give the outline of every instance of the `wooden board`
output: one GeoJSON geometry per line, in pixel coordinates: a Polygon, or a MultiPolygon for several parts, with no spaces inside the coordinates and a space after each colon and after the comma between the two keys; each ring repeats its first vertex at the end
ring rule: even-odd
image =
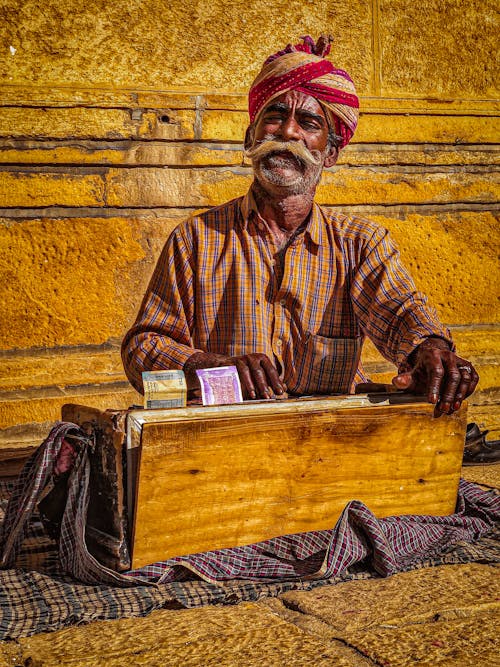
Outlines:
{"type": "Polygon", "coordinates": [[[333,527],[346,503],[353,499],[362,500],[378,517],[408,513],[444,515],[454,512],[461,466],[466,424],[466,407],[453,416],[433,417],[433,406],[396,395],[392,397],[344,397],[257,403],[227,406],[132,412],[128,415],[127,440],[131,460],[139,459],[136,479],[132,555],[132,568],[174,556],[247,544],[280,535],[333,527]]]}

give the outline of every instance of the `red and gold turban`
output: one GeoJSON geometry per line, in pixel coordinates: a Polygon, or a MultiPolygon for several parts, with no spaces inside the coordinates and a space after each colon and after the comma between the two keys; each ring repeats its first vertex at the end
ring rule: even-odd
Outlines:
{"type": "Polygon", "coordinates": [[[331,37],[320,36],[316,45],[310,35],[301,38],[305,42],[294,46],[289,44],[285,49],[269,57],[251,86],[249,94],[249,111],[251,124],[256,119],[263,107],[276,97],[291,90],[297,90],[317,99],[327,111],[333,123],[336,134],[342,137],[340,148],[344,147],[350,140],[356,128],[359,114],[359,102],[352,79],[344,70],[335,68],[331,62],[324,58],[329,53],[331,37]]]}

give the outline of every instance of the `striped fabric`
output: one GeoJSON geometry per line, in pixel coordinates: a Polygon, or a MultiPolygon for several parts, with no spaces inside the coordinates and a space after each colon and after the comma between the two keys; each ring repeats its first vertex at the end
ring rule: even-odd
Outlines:
{"type": "Polygon", "coordinates": [[[317,204],[313,205],[308,225],[294,239],[285,251],[279,251],[264,220],[259,216],[251,190],[248,194],[190,219],[176,228],[168,240],[160,257],[135,323],[123,341],[122,353],[125,369],[132,384],[142,392],[142,371],[181,368],[195,351],[213,352],[232,356],[261,352],[273,360],[291,395],[349,393],[357,382],[366,380],[358,361],[364,337],[369,337],[386,358],[401,367],[412,350],[426,337],[432,335],[450,340],[450,336],[400,263],[399,254],[386,230],[357,217],[328,212],[317,204]]]}
{"type": "Polygon", "coordinates": [[[289,45],[283,50],[269,57],[252,84],[249,93],[249,113],[251,124],[255,121],[262,109],[277,96],[292,90],[296,90],[319,100],[327,112],[330,124],[341,139],[339,148],[345,147],[352,137],[357,126],[359,114],[359,102],[352,79],[344,70],[336,68],[331,62],[325,59],[330,50],[330,42],[320,39],[316,45],[310,36],[305,36],[303,44],[289,45]]]}

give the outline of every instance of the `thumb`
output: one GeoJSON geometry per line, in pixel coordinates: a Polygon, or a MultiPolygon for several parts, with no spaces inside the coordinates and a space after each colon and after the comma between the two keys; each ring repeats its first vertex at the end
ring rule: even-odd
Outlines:
{"type": "Polygon", "coordinates": [[[396,388],[400,390],[404,390],[413,389],[414,385],[414,381],[412,372],[404,372],[392,378],[392,383],[396,388]]]}

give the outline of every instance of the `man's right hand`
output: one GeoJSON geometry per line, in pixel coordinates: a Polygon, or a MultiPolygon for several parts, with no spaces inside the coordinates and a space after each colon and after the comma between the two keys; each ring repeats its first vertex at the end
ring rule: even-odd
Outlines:
{"type": "Polygon", "coordinates": [[[212,353],[197,352],[188,359],[184,366],[184,370],[188,389],[195,389],[200,386],[195,370],[225,366],[233,366],[237,368],[244,399],[272,398],[273,394],[282,395],[285,391],[285,386],[281,381],[277,370],[272,362],[265,354],[257,353],[233,357],[212,353]]]}

